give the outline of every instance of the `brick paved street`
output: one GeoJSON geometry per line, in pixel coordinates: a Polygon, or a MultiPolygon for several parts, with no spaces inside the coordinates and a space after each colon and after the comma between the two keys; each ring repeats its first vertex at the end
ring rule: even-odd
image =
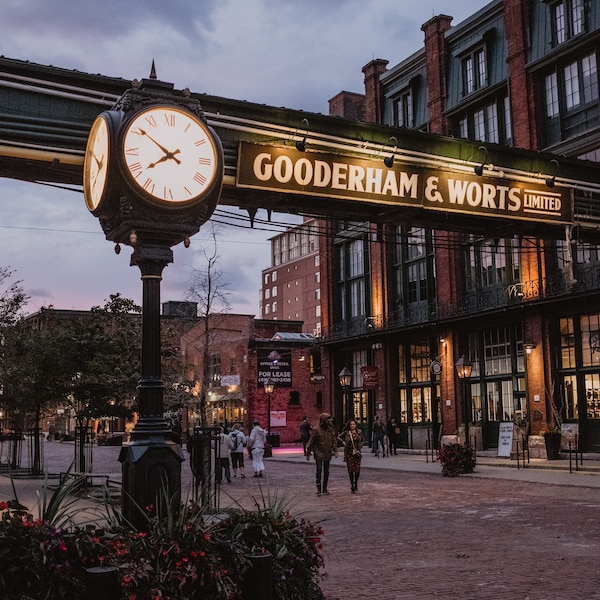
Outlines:
{"type": "MultiPolygon", "coordinates": [[[[328,600],[378,599],[383,600],[465,599],[582,600],[600,598],[600,573],[598,567],[600,552],[600,502],[599,475],[567,474],[562,485],[515,480],[523,471],[499,467],[487,477],[484,466],[478,475],[443,479],[439,465],[426,465],[423,459],[411,462],[400,456],[378,461],[366,455],[357,495],[350,495],[345,466],[340,459],[332,462],[329,496],[317,496],[314,481],[314,465],[296,454],[277,454],[267,461],[267,478],[235,479],[223,488],[220,502],[223,506],[239,499],[245,504],[269,494],[285,495],[290,501],[293,514],[321,522],[325,530],[324,543],[327,576],[322,586],[328,600]]],[[[118,448],[95,448],[94,453],[94,472],[119,474],[118,448]]],[[[46,447],[47,462],[57,468],[57,458],[52,462],[49,455],[73,451],[54,443],[53,448],[46,447]]],[[[0,477],[0,493],[4,496],[10,493],[7,477],[0,477]]],[[[181,470],[185,489],[189,481],[189,463],[184,462],[181,470]]],[[[26,497],[36,483],[18,482],[26,497]]],[[[547,474],[529,469],[529,476],[545,480],[547,474]]]]}
{"type": "Polygon", "coordinates": [[[328,577],[322,586],[328,600],[378,599],[383,600],[423,600],[433,598],[476,600],[498,599],[567,600],[600,598],[600,575],[597,558],[600,554],[599,490],[467,477],[447,478],[438,475],[367,469],[362,470],[358,495],[350,495],[343,462],[332,468],[331,496],[316,497],[313,482],[314,464],[294,465],[269,462],[270,483],[285,489],[298,500],[297,506],[309,516],[323,522],[328,577]]]}

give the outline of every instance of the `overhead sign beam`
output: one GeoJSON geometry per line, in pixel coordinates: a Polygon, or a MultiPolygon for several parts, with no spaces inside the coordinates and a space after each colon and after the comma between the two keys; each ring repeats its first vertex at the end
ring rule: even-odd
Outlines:
{"type": "Polygon", "coordinates": [[[396,161],[390,168],[382,160],[366,159],[321,152],[300,152],[291,147],[240,142],[238,154],[237,187],[347,200],[378,205],[415,207],[429,210],[532,221],[563,223],[573,223],[572,192],[566,188],[551,190],[543,184],[537,184],[499,176],[478,176],[438,169],[424,168],[396,161]]]}
{"type": "MultiPolygon", "coordinates": [[[[222,140],[225,153],[222,205],[236,206],[254,215],[259,209],[324,218],[369,221],[375,223],[409,223],[419,226],[497,236],[520,234],[542,237],[563,237],[565,225],[575,225],[577,238],[600,242],[600,171],[595,164],[546,153],[506,147],[469,140],[440,136],[416,131],[199,94],[191,94],[200,101],[207,118],[222,140]],[[272,157],[258,165],[254,164],[258,155],[267,151],[272,157]],[[305,153],[296,152],[296,142],[303,142],[305,153]],[[551,178],[553,187],[544,185],[551,178]]],[[[70,186],[81,190],[84,147],[92,120],[130,86],[129,80],[85,73],[0,57],[0,177],[70,186]]]]}

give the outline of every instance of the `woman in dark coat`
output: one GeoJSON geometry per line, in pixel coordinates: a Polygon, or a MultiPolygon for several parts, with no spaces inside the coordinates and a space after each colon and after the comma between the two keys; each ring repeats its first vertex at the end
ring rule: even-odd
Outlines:
{"type": "Polygon", "coordinates": [[[362,431],[359,429],[355,420],[351,419],[344,430],[338,438],[344,443],[344,460],[347,464],[347,468],[351,485],[351,493],[357,493],[357,485],[360,473],[361,467],[363,439],[362,431]]]}

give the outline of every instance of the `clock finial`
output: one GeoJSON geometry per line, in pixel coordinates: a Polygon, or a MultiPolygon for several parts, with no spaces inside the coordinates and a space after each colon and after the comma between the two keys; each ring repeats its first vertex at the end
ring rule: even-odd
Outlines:
{"type": "Polygon", "coordinates": [[[152,79],[157,79],[156,69],[155,66],[155,62],[153,58],[152,60],[151,70],[150,73],[149,78],[152,79]]]}

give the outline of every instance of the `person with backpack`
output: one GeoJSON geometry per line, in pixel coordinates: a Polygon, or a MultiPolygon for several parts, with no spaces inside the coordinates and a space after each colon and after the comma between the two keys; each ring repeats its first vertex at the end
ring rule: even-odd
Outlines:
{"type": "Polygon", "coordinates": [[[239,472],[240,478],[245,478],[244,467],[244,449],[247,444],[247,440],[240,423],[235,423],[232,430],[229,434],[230,448],[231,463],[233,471],[233,477],[237,478],[239,472]]]}
{"type": "Polygon", "coordinates": [[[307,453],[307,445],[310,437],[311,427],[310,423],[305,415],[299,426],[300,434],[300,438],[303,445],[304,457],[307,453]]]}

